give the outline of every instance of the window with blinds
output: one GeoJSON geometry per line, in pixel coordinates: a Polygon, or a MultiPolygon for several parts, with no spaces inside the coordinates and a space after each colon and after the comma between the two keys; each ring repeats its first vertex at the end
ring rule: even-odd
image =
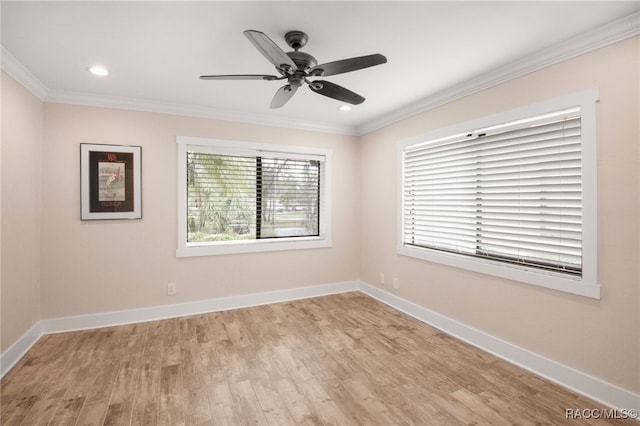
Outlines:
{"type": "Polygon", "coordinates": [[[314,248],[331,246],[330,221],[330,187],[329,183],[331,151],[317,148],[186,137],[179,136],[177,140],[178,150],[178,257],[314,248]]]}
{"type": "Polygon", "coordinates": [[[403,245],[424,248],[581,277],[583,268],[582,155],[582,136],[581,109],[577,107],[453,135],[408,146],[402,150],[402,239],[403,245]]]}
{"type": "Polygon", "coordinates": [[[248,156],[215,154],[187,150],[187,213],[188,223],[187,242],[243,240],[309,236],[319,236],[320,174],[320,160],[287,158],[284,154],[269,157],[262,154],[248,156]]]}

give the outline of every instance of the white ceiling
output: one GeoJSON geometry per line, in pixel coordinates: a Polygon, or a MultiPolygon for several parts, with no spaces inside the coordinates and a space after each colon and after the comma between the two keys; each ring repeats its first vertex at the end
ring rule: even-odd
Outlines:
{"type": "Polygon", "coordinates": [[[168,111],[275,124],[356,133],[412,111],[451,88],[484,79],[511,64],[523,64],[531,57],[539,58],[559,44],[638,11],[640,2],[601,1],[401,2],[397,1],[355,2],[260,1],[256,2],[54,2],[1,1],[2,51],[16,63],[23,65],[43,88],[43,100],[168,111]],[[270,99],[283,82],[251,81],[200,81],[200,74],[274,74],[274,68],[241,33],[247,28],[263,31],[285,50],[289,50],[283,38],[285,32],[295,29],[308,32],[309,42],[302,50],[315,56],[320,63],[379,52],[388,58],[388,64],[325,78],[360,94],[368,100],[347,113],[337,110],[341,103],[302,88],[284,108],[269,110],[270,99]],[[108,77],[97,78],[86,71],[93,64],[102,64],[111,71],[108,77]]]}

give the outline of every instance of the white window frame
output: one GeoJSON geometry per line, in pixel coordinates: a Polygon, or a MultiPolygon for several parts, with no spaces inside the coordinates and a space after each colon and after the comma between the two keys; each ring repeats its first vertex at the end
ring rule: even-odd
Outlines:
{"type": "Polygon", "coordinates": [[[591,89],[477,119],[401,140],[397,142],[397,161],[399,174],[397,232],[397,252],[402,255],[504,278],[600,300],[601,290],[597,275],[597,175],[596,104],[599,98],[597,89],[591,89]],[[403,225],[404,209],[403,202],[404,184],[403,153],[406,148],[419,144],[467,132],[471,129],[480,129],[565,109],[580,106],[582,123],[582,249],[582,277],[577,277],[520,265],[516,265],[404,244],[403,239],[404,232],[403,225]]]}
{"type": "Polygon", "coordinates": [[[323,248],[332,246],[331,231],[331,150],[318,148],[287,145],[266,144],[242,141],[226,140],[183,136],[179,136],[175,139],[178,146],[178,246],[176,252],[176,257],[206,256],[286,250],[323,248]],[[318,236],[268,239],[188,243],[187,238],[187,175],[186,164],[187,152],[194,150],[201,152],[219,153],[223,152],[233,155],[245,154],[250,151],[272,152],[287,154],[292,158],[325,157],[321,163],[320,184],[320,220],[318,236]]]}

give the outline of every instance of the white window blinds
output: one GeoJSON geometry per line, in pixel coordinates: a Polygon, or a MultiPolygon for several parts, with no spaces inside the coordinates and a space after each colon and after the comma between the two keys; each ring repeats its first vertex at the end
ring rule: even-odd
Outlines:
{"type": "Polygon", "coordinates": [[[473,131],[458,135],[405,147],[402,153],[402,241],[404,245],[421,247],[578,275],[582,274],[582,140],[580,107],[473,131]]]}

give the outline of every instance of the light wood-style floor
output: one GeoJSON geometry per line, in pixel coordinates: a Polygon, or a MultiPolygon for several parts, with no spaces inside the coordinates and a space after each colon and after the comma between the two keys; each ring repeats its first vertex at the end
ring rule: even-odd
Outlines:
{"type": "Polygon", "coordinates": [[[446,425],[469,424],[494,425],[510,424],[531,425],[596,424],[637,425],[634,421],[577,421],[565,419],[565,409],[602,408],[597,404],[437,331],[358,292],[146,323],[43,336],[1,382],[1,425],[278,425],[446,425]]]}

